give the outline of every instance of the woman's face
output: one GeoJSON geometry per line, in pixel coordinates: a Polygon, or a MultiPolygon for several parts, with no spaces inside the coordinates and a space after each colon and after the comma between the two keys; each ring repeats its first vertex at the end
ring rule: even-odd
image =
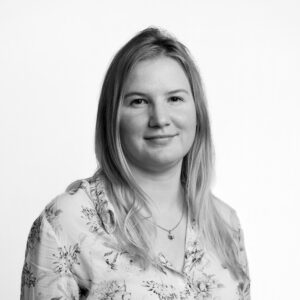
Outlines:
{"type": "Polygon", "coordinates": [[[126,157],[131,165],[142,170],[151,172],[161,171],[174,166],[181,164],[183,158],[188,152],[195,138],[196,124],[196,114],[194,102],[189,82],[181,65],[174,59],[164,56],[139,62],[130,73],[125,83],[124,90],[124,98],[120,108],[120,133],[122,146],[126,157]]]}

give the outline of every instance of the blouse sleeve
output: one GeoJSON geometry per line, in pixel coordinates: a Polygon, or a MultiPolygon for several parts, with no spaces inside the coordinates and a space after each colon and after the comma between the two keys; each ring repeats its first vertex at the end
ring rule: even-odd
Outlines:
{"type": "Polygon", "coordinates": [[[72,249],[68,249],[64,246],[62,246],[53,228],[47,219],[44,212],[33,224],[29,234],[26,250],[24,266],[23,267],[21,283],[21,300],[45,299],[50,300],[56,300],[79,299],[79,289],[76,281],[71,271],[71,266],[78,253],[76,250],[76,244],[72,249]]]}
{"type": "Polygon", "coordinates": [[[245,247],[244,238],[244,234],[238,217],[235,211],[234,211],[232,215],[232,220],[234,227],[234,239],[237,245],[238,251],[238,259],[242,269],[244,273],[243,279],[239,284],[239,291],[241,295],[241,299],[244,300],[249,300],[251,299],[250,292],[250,282],[249,269],[247,256],[245,247]]]}

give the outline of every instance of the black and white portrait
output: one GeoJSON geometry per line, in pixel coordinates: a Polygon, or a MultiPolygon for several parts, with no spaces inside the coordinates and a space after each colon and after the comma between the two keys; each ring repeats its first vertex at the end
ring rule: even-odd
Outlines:
{"type": "Polygon", "coordinates": [[[300,261],[298,185],[300,163],[299,120],[299,101],[300,39],[299,4],[295,1],[151,1],[25,1],[14,0],[0,2],[0,108],[2,207],[1,216],[2,299],[40,300],[49,299],[133,299],[274,300],[295,298],[300,261]]]}

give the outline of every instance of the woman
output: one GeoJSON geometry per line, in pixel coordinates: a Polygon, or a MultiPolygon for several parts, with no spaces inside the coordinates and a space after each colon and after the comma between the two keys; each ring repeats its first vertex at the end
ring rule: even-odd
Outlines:
{"type": "Polygon", "coordinates": [[[94,149],[100,166],[94,176],[71,184],[64,193],[56,197],[33,224],[28,240],[22,279],[21,299],[234,299],[250,299],[248,268],[241,229],[235,211],[212,195],[210,190],[213,167],[212,144],[209,120],[199,73],[186,47],[170,35],[155,28],[148,28],[138,34],[119,50],[109,67],[105,77],[99,102],[94,149]]]}

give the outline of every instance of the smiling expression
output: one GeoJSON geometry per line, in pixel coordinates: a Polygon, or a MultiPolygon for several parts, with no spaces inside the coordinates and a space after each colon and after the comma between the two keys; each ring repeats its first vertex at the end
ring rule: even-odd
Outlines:
{"type": "Polygon", "coordinates": [[[164,56],[142,61],[137,64],[130,73],[125,83],[124,90],[124,99],[120,107],[120,133],[122,146],[126,157],[131,165],[137,168],[150,171],[157,171],[181,164],[183,157],[187,154],[193,143],[195,137],[196,125],[196,114],[194,101],[188,79],[181,65],[174,59],[164,56]]]}

